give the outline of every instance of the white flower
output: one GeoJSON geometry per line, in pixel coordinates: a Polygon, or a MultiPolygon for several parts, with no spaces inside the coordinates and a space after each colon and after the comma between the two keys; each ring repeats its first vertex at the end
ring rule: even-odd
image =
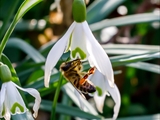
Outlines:
{"type": "Polygon", "coordinates": [[[24,113],[28,110],[26,107],[24,102],[20,94],[17,89],[17,88],[23,91],[27,92],[34,97],[35,97],[35,103],[33,107],[34,114],[32,115],[36,118],[38,113],[39,105],[40,107],[41,98],[39,92],[35,89],[31,88],[27,88],[25,89],[20,87],[11,81],[7,82],[4,82],[2,85],[0,93],[0,118],[4,117],[6,120],[10,120],[11,115],[19,114],[24,113]]]}
{"type": "Polygon", "coordinates": [[[48,55],[46,60],[45,67],[45,86],[48,87],[49,85],[49,83],[51,72],[54,66],[55,66],[59,59],[65,51],[70,50],[71,52],[70,56],[72,59],[76,59],[78,57],[84,60],[88,59],[98,70],[99,71],[106,77],[111,87],[112,86],[113,88],[114,84],[114,80],[112,67],[109,59],[107,55],[101,46],[95,38],[92,33],[89,27],[87,22],[85,21],[81,23],[78,23],[74,21],[68,30],[62,38],[53,46],[48,55]]]}
{"type": "MultiPolygon", "coordinates": [[[[116,105],[115,104],[114,110],[114,114],[113,119],[116,119],[119,111],[120,105],[120,96],[119,91],[114,83],[114,77],[112,66],[108,56],[107,55],[104,50],[95,38],[92,33],[89,27],[87,22],[85,21],[81,23],[78,23],[74,21],[68,30],[62,38],[53,46],[48,55],[46,60],[45,67],[45,75],[44,79],[45,85],[47,88],[49,85],[49,83],[51,72],[53,68],[56,64],[64,52],[70,50],[70,55],[71,59],[81,58],[83,60],[88,60],[91,67],[95,66],[97,69],[90,79],[97,88],[98,92],[95,92],[94,97],[98,111],[102,112],[105,97],[108,91],[111,95],[116,105]],[[99,96],[100,91],[103,92],[99,96]]],[[[81,97],[76,90],[76,94],[80,102],[81,107],[83,110],[83,104],[81,101],[82,95],[81,97]]]]}
{"type": "Polygon", "coordinates": [[[118,89],[116,85],[114,83],[114,88],[109,85],[108,81],[103,74],[101,74],[97,69],[94,74],[89,78],[93,83],[96,87],[98,87],[96,92],[94,94],[94,98],[98,111],[102,113],[104,104],[104,101],[107,94],[109,96],[110,94],[115,103],[114,109],[114,113],[113,118],[115,120],[117,117],[119,112],[121,101],[120,94],[118,89]]]}

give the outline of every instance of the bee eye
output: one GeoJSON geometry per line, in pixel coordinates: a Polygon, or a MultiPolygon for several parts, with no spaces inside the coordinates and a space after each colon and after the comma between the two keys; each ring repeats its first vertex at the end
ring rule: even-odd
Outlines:
{"type": "Polygon", "coordinates": [[[64,71],[66,71],[71,67],[71,63],[67,63],[62,67],[60,68],[64,71]]]}

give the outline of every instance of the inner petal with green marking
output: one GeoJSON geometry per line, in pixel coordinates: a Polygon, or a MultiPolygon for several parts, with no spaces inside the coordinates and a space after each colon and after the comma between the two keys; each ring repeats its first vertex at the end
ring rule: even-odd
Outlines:
{"type": "Polygon", "coordinates": [[[86,59],[87,55],[86,54],[81,48],[77,47],[75,49],[71,51],[73,59],[74,58],[75,58],[78,53],[79,55],[79,56],[82,60],[86,59]]]}
{"type": "Polygon", "coordinates": [[[22,113],[24,112],[24,107],[17,102],[15,102],[11,108],[10,111],[14,114],[16,114],[16,110],[19,109],[19,111],[17,112],[22,113]]]}
{"type": "Polygon", "coordinates": [[[96,86],[96,91],[97,89],[98,96],[102,96],[102,89],[100,87],[96,86]]]}

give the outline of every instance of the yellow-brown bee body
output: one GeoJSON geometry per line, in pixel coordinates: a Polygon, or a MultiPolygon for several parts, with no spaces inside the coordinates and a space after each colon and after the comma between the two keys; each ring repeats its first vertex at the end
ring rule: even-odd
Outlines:
{"type": "Polygon", "coordinates": [[[96,91],[96,89],[94,85],[88,80],[87,81],[88,75],[92,74],[94,73],[87,72],[89,73],[82,72],[82,64],[80,60],[81,59],[77,59],[72,61],[62,63],[60,67],[60,69],[65,78],[77,89],[81,91],[81,92],[86,94],[87,93],[92,93],[96,91]]]}

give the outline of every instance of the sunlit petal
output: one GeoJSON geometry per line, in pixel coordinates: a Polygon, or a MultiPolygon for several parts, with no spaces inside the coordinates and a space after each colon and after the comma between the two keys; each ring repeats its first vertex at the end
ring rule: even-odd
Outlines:
{"type": "Polygon", "coordinates": [[[5,120],[10,120],[11,116],[8,110],[7,110],[4,116],[5,120]]]}
{"type": "Polygon", "coordinates": [[[13,83],[13,82],[10,81],[10,82],[5,83],[7,84],[6,93],[6,97],[5,101],[7,106],[4,107],[7,107],[10,111],[10,112],[12,115],[17,114],[23,113],[27,111],[27,109],[23,100],[19,92],[16,87],[13,83]]]}
{"type": "Polygon", "coordinates": [[[71,58],[73,59],[78,58],[82,58],[80,59],[85,60],[87,57],[86,41],[85,33],[84,33],[82,24],[80,23],[76,23],[75,29],[74,30],[72,34],[71,43],[70,49],[71,51],[71,58]]]}
{"type": "Polygon", "coordinates": [[[25,88],[25,89],[20,87],[14,83],[13,83],[15,86],[21,90],[26,92],[33,96],[35,99],[35,103],[33,107],[34,114],[33,115],[36,119],[37,116],[39,107],[40,107],[41,98],[39,93],[36,89],[30,88],[25,88]]]}
{"type": "Polygon", "coordinates": [[[103,93],[104,94],[107,95],[105,94],[109,95],[109,94],[106,88],[105,84],[105,80],[106,80],[104,75],[97,70],[95,72],[89,79],[97,88],[98,86],[98,90],[96,91],[96,95],[97,93],[100,97],[103,93]]]}
{"type": "Polygon", "coordinates": [[[82,23],[83,27],[84,30],[87,37],[87,42],[86,40],[87,45],[87,49],[94,64],[97,68],[109,81],[110,86],[112,86],[113,88],[114,84],[113,72],[112,68],[111,63],[108,56],[107,55],[104,50],[95,38],[92,33],[89,27],[87,22],[86,21],[82,23]]]}
{"type": "Polygon", "coordinates": [[[75,88],[74,92],[78,99],[80,103],[80,107],[83,111],[84,109],[85,108],[83,103],[82,100],[83,99],[85,99],[84,95],[79,93],[75,88]],[[81,97],[81,95],[82,95],[82,96],[81,97]]]}
{"type": "Polygon", "coordinates": [[[99,112],[103,113],[103,110],[104,102],[106,94],[104,94],[100,96],[96,93],[94,96],[94,101],[95,99],[96,106],[99,112]]]}
{"type": "Polygon", "coordinates": [[[0,117],[2,117],[2,113],[5,108],[2,106],[4,106],[4,102],[6,93],[6,83],[4,83],[3,85],[2,83],[0,94],[0,117]]]}
{"type": "Polygon", "coordinates": [[[45,66],[45,70],[44,83],[46,87],[49,87],[49,83],[51,72],[53,68],[56,64],[59,59],[63,53],[66,47],[67,41],[68,41],[71,34],[75,26],[75,23],[72,23],[72,25],[70,27],[60,40],[58,40],[58,42],[53,46],[48,55],[46,61],[45,66]]]}
{"type": "Polygon", "coordinates": [[[120,94],[118,89],[116,85],[114,85],[114,89],[112,86],[111,88],[107,80],[106,81],[106,87],[114,101],[115,102],[114,111],[113,119],[116,120],[117,117],[119,112],[121,100],[120,94]]]}

